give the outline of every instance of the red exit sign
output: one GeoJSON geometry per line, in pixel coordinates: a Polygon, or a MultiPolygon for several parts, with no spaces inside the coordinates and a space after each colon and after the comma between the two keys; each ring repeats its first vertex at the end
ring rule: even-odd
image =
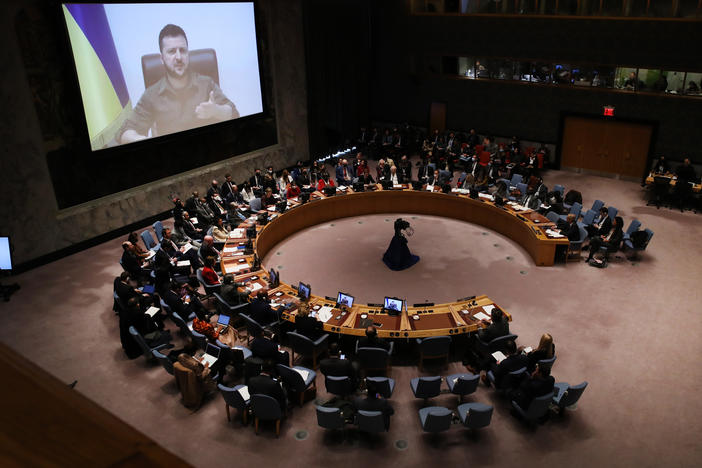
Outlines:
{"type": "Polygon", "coordinates": [[[603,115],[606,116],[610,117],[614,116],[615,108],[614,106],[603,106],[603,115]]]}

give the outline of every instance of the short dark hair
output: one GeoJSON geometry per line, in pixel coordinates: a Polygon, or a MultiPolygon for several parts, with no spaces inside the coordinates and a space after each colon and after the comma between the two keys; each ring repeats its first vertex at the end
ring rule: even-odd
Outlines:
{"type": "Polygon", "coordinates": [[[179,26],[172,24],[166,24],[162,29],[159,34],[158,43],[159,41],[159,51],[163,50],[162,49],[162,39],[165,37],[176,37],[182,35],[185,39],[187,45],[188,41],[186,34],[183,29],[179,26]]]}
{"type": "Polygon", "coordinates": [[[266,359],[262,364],[262,371],[263,371],[270,374],[274,372],[276,367],[274,361],[270,359],[266,359]]]}
{"type": "Polygon", "coordinates": [[[334,342],[330,344],[328,348],[328,354],[331,356],[338,356],[339,354],[339,348],[338,343],[334,342]]]}
{"type": "Polygon", "coordinates": [[[516,344],[514,340],[508,340],[505,344],[505,350],[506,350],[508,354],[515,354],[517,350],[517,348],[516,344]]]}
{"type": "Polygon", "coordinates": [[[377,330],[374,326],[370,325],[372,326],[368,326],[366,330],[366,336],[369,338],[375,338],[377,335],[377,330]]]}

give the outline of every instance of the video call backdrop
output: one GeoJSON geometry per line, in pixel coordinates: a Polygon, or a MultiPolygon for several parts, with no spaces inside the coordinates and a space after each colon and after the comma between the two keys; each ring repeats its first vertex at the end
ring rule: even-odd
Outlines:
{"type": "Polygon", "coordinates": [[[263,108],[256,37],[256,27],[253,1],[240,3],[64,4],[63,11],[77,73],[92,151],[120,144],[114,138],[122,123],[131,113],[145,90],[141,59],[143,55],[159,53],[158,35],[163,26],[170,23],[180,26],[187,36],[189,51],[210,48],[215,50],[219,77],[219,86],[227,98],[235,104],[240,117],[261,113],[263,108]]]}

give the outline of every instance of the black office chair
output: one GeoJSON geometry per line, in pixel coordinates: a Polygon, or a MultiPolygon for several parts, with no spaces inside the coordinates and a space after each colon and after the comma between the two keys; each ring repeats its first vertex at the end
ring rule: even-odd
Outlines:
{"type": "MultiPolygon", "coordinates": [[[[208,48],[189,51],[189,69],[203,75],[211,77],[218,86],[219,83],[218,63],[216,53],[214,49],[208,48]]],[[[145,89],[154,84],[165,75],[165,67],[162,62],[160,53],[143,55],[141,59],[145,89]]]]}

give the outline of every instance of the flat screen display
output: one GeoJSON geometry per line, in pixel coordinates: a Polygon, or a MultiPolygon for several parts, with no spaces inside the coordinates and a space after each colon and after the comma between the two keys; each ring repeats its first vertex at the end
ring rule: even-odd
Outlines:
{"type": "Polygon", "coordinates": [[[0,237],[0,270],[12,270],[12,265],[10,249],[9,237],[0,237]]]}
{"type": "Polygon", "coordinates": [[[342,292],[339,292],[338,295],[337,300],[337,304],[342,305],[344,305],[348,307],[352,307],[353,306],[354,298],[353,296],[346,294],[342,292]]]}
{"type": "Polygon", "coordinates": [[[301,298],[305,300],[309,300],[310,296],[311,290],[310,286],[301,282],[300,281],[298,288],[298,292],[301,298]]]}
{"type": "Polygon", "coordinates": [[[77,73],[91,147],[93,151],[201,127],[260,113],[263,109],[253,1],[231,3],[189,3],[89,4],[63,3],[62,9],[77,73]]]}
{"type": "Polygon", "coordinates": [[[230,316],[222,314],[220,314],[217,321],[218,325],[223,326],[225,327],[229,325],[230,317],[230,316]]]}
{"type": "Polygon", "coordinates": [[[384,302],[384,308],[387,310],[402,311],[403,302],[402,299],[395,298],[389,297],[385,297],[384,302]]]}
{"type": "Polygon", "coordinates": [[[272,267],[269,271],[269,283],[273,285],[277,285],[278,283],[278,275],[274,269],[272,267]]]}

